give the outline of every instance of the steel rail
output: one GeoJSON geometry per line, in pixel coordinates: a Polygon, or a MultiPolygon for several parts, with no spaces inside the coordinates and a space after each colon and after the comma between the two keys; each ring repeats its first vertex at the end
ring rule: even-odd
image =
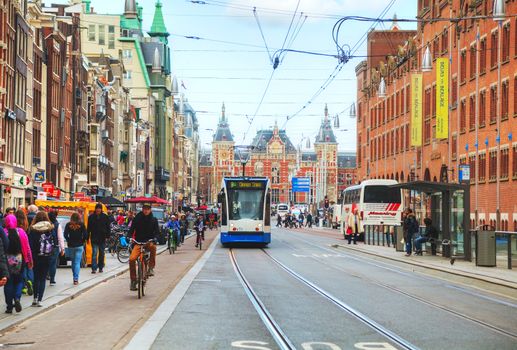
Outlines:
{"type": "Polygon", "coordinates": [[[285,271],[298,280],[315,291],[322,296],[345,311],[357,318],[362,322],[387,338],[404,349],[413,350],[418,350],[419,348],[378,323],[342,301],[338,299],[331,294],[294,271],[272,256],[266,251],[262,249],[265,254],[280,267],[285,271]]]}
{"type": "Polygon", "coordinates": [[[281,350],[286,350],[297,349],[281,329],[268,311],[243,274],[237,262],[233,249],[229,248],[229,256],[235,272],[247,295],[252,304],[266,327],[281,350]]]}
{"type": "MultiPolygon", "coordinates": [[[[449,313],[458,317],[472,322],[494,331],[498,333],[517,340],[517,334],[486,322],[457,311],[449,309],[445,306],[439,304],[414,295],[403,290],[374,280],[364,276],[360,276],[355,274],[351,274],[352,276],[359,277],[368,282],[403,295],[427,305],[449,313]]],[[[337,266],[331,265],[316,257],[311,257],[316,261],[324,265],[349,274],[350,272],[337,266]]],[[[269,257],[277,262],[277,263],[282,264],[268,253],[264,251],[269,257]]],[[[475,293],[469,293],[473,296],[483,297],[482,295],[475,293]]],[[[331,250],[324,248],[313,245],[316,247],[329,252],[331,250]]],[[[507,306],[515,307],[515,304],[506,303],[507,306]]],[[[457,287],[456,288],[463,292],[467,292],[457,287]]],[[[502,303],[501,301],[495,300],[491,301],[502,303]]],[[[287,242],[282,242],[286,245],[290,246],[287,242]]],[[[337,256],[345,256],[338,253],[337,256]]]]}

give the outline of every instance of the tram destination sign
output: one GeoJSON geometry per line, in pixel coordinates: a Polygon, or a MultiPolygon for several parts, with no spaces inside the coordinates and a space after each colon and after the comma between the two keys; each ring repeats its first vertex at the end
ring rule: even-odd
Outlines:
{"type": "Polygon", "coordinates": [[[261,189],[265,188],[267,182],[263,181],[230,181],[229,184],[229,188],[232,189],[261,189]]]}

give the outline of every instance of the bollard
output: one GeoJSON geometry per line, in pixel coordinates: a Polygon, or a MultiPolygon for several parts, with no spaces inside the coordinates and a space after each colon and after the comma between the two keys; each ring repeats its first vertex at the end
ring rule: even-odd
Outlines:
{"type": "Polygon", "coordinates": [[[370,235],[371,231],[370,230],[370,226],[367,226],[368,230],[368,245],[370,245],[370,235]]]}
{"type": "Polygon", "coordinates": [[[383,225],[381,226],[382,230],[382,246],[385,246],[385,226],[383,225]]]}

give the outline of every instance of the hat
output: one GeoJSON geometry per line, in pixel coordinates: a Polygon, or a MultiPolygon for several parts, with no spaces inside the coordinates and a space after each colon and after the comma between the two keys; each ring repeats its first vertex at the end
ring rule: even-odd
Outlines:
{"type": "Polygon", "coordinates": [[[151,208],[151,204],[149,203],[143,203],[142,208],[151,208]]]}

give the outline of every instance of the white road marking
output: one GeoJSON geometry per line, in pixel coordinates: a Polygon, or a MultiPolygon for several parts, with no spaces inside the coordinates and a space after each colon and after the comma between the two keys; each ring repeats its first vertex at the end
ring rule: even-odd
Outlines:
{"type": "Polygon", "coordinates": [[[365,350],[397,350],[397,348],[396,348],[390,344],[385,342],[360,342],[355,344],[354,343],[355,348],[365,350]]]}
{"type": "Polygon", "coordinates": [[[330,350],[341,350],[341,348],[337,345],[333,343],[325,342],[304,342],[306,343],[302,343],[302,348],[305,350],[313,350],[313,345],[317,345],[319,349],[322,346],[324,346],[330,350]]]}
{"type": "Polygon", "coordinates": [[[125,350],[139,350],[150,349],[162,328],[169,319],[175,310],[175,309],[186,293],[190,286],[214,251],[219,242],[216,236],[209,248],[189,271],[181,280],[171,292],[160,306],[156,310],[146,322],[138,331],[125,348],[125,350]]]}
{"type": "Polygon", "coordinates": [[[221,280],[213,279],[195,279],[194,282],[221,282],[221,280]]]}
{"type": "Polygon", "coordinates": [[[261,345],[268,345],[268,343],[267,342],[257,341],[235,341],[231,343],[232,348],[233,347],[243,349],[267,350],[272,350],[269,348],[261,345]]]}

